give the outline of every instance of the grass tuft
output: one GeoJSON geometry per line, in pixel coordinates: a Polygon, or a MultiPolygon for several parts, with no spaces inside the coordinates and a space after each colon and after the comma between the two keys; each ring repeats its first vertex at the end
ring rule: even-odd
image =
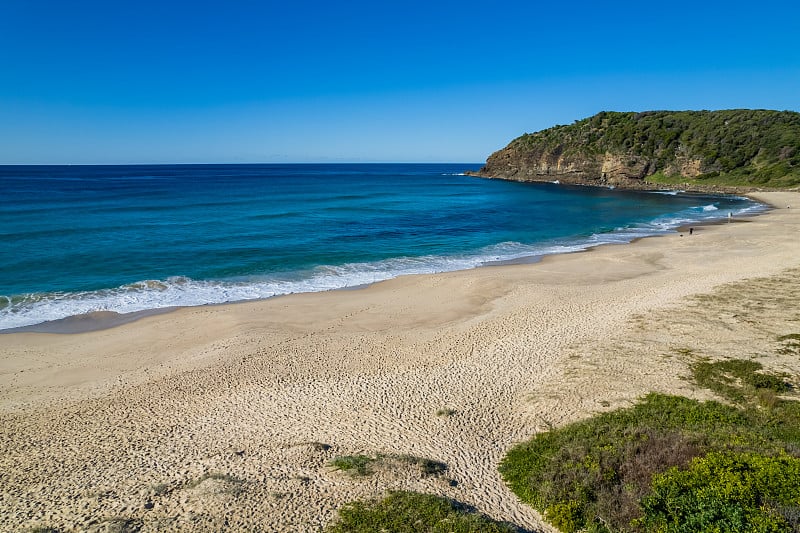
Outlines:
{"type": "Polygon", "coordinates": [[[447,463],[427,458],[423,458],[410,455],[402,455],[397,457],[397,459],[404,463],[418,467],[421,473],[425,477],[436,476],[444,474],[448,469],[447,463]]]}
{"type": "Polygon", "coordinates": [[[235,496],[241,495],[245,489],[245,481],[237,477],[227,474],[211,472],[204,474],[199,478],[184,484],[183,489],[194,489],[198,487],[204,482],[208,480],[214,480],[223,482],[226,484],[225,492],[235,496]]]}
{"type": "Polygon", "coordinates": [[[734,359],[714,362],[703,360],[699,361],[692,366],[693,377],[697,384],[714,392],[720,396],[735,403],[740,403],[758,396],[758,392],[765,390],[778,394],[789,392],[792,386],[784,380],[785,376],[777,374],[763,373],[761,364],[751,360],[734,359]]]}
{"type": "Polygon", "coordinates": [[[357,455],[350,455],[348,456],[339,456],[330,461],[330,465],[337,470],[343,471],[355,476],[366,476],[372,473],[372,465],[378,458],[377,456],[357,455]]]}
{"type": "Polygon", "coordinates": [[[135,533],[141,530],[143,526],[143,522],[137,519],[119,518],[114,518],[107,520],[104,524],[104,531],[111,533],[135,533]]]}
{"type": "Polygon", "coordinates": [[[407,454],[377,454],[373,456],[367,455],[358,455],[340,456],[333,459],[330,464],[334,469],[342,471],[354,476],[367,476],[372,474],[380,468],[399,464],[418,468],[422,477],[436,476],[444,474],[448,468],[445,463],[431,459],[419,457],[407,454]]]}
{"type": "Polygon", "coordinates": [[[154,494],[158,496],[162,496],[170,492],[170,484],[166,483],[160,483],[155,485],[150,488],[154,494]]]}

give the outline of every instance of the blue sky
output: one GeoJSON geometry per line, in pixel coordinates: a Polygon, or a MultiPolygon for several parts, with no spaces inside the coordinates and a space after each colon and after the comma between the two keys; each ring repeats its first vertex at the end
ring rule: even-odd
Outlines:
{"type": "Polygon", "coordinates": [[[800,110],[800,9],[797,2],[562,2],[470,1],[338,2],[297,1],[149,2],[3,0],[0,4],[0,164],[315,162],[479,162],[520,134],[562,124],[605,110],[764,108],[800,110]]]}

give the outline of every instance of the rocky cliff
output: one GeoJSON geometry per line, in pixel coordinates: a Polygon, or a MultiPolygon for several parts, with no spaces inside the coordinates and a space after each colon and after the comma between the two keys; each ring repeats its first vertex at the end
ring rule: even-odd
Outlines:
{"type": "Polygon", "coordinates": [[[475,175],[526,181],[547,181],[632,188],[650,188],[659,184],[676,184],[690,186],[791,187],[800,186],[800,113],[788,111],[750,110],[727,110],[723,111],[660,111],[636,113],[603,112],[566,126],[558,126],[519,137],[489,157],[485,166],[475,175]]]}

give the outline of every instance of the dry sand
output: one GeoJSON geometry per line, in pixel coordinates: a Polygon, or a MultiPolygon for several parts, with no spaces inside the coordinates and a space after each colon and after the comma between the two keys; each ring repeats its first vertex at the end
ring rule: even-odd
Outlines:
{"type": "Polygon", "coordinates": [[[687,361],[695,355],[746,357],[763,356],[766,365],[798,374],[790,353],[778,354],[777,336],[800,332],[800,193],[765,193],[753,195],[777,208],[748,222],[696,228],[693,236],[677,234],[546,259],[538,264],[491,267],[438,275],[410,276],[351,291],[297,295],[246,304],[183,309],[105,330],[71,335],[20,333],[0,336],[0,529],[7,532],[39,527],[78,530],[318,531],[332,520],[343,502],[382,495],[387,489],[404,488],[447,496],[530,531],[549,531],[534,511],[518,502],[501,481],[496,468],[508,447],[544,429],[631,403],[650,390],[708,397],[685,379],[687,361]],[[358,479],[329,467],[330,459],[342,455],[379,453],[428,457],[448,464],[444,475],[425,476],[409,461],[390,459],[378,473],[358,479]]]}

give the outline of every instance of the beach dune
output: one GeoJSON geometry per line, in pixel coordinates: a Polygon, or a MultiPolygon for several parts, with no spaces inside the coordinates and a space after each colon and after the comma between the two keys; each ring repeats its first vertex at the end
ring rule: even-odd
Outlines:
{"type": "Polygon", "coordinates": [[[583,253],[548,257],[536,264],[497,266],[442,274],[403,277],[356,290],[294,295],[247,303],[180,309],[107,329],[75,334],[12,333],[0,337],[0,530],[41,527],[101,531],[113,526],[158,530],[317,531],[334,519],[341,504],[401,488],[444,495],[531,531],[550,531],[535,511],[517,501],[498,475],[496,466],[510,446],[548,428],[629,403],[650,390],[707,398],[683,378],[687,362],[675,353],[692,342],[704,350],[743,350],[742,357],[767,348],[775,333],[800,333],[796,310],[765,306],[768,326],[753,325],[714,305],[699,305],[697,298],[735,285],[746,300],[750,285],[765,299],[771,290],[797,290],[795,270],[800,268],[800,207],[798,192],[753,194],[776,208],[758,217],[620,245],[608,245],[583,253]],[[331,467],[333,458],[356,454],[428,458],[447,464],[446,472],[428,476],[400,461],[369,476],[355,477],[331,467]]]}

